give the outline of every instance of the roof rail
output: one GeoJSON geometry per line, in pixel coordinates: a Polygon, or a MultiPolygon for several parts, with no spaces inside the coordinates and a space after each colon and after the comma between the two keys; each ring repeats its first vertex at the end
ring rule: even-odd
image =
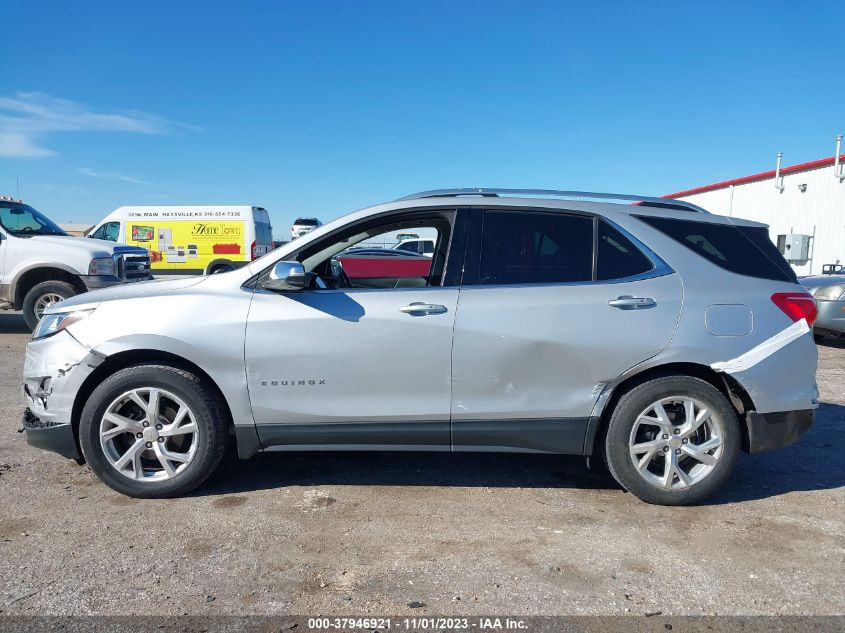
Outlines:
{"type": "Polygon", "coordinates": [[[625,194],[594,192],[539,189],[486,188],[456,188],[452,189],[442,189],[425,191],[398,198],[397,201],[402,201],[438,197],[478,196],[483,197],[498,197],[503,194],[508,195],[537,196],[605,200],[619,200],[643,203],[650,206],[691,211],[708,214],[706,210],[694,204],[677,199],[625,194]]]}

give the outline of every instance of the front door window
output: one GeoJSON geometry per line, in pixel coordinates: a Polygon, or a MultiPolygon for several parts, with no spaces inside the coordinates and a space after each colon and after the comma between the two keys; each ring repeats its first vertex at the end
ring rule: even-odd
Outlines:
{"type": "MultiPolygon", "coordinates": [[[[422,288],[442,285],[453,218],[453,213],[437,212],[428,217],[417,214],[397,218],[392,221],[358,228],[309,246],[298,257],[307,272],[318,278],[329,288],[422,288]],[[429,255],[400,248],[402,235],[411,232],[432,243],[432,251],[429,255]]],[[[322,287],[316,283],[312,287],[322,287]]]]}
{"type": "Polygon", "coordinates": [[[117,242],[119,238],[120,224],[119,222],[107,222],[96,229],[93,233],[88,236],[91,238],[117,242]]]}

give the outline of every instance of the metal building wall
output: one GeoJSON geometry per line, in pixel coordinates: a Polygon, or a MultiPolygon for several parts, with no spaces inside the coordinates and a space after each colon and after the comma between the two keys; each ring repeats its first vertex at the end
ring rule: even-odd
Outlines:
{"type": "Polygon", "coordinates": [[[833,165],[783,175],[784,191],[776,189],[774,177],[690,195],[679,198],[699,205],[713,213],[744,218],[768,224],[772,241],[776,244],[778,234],[798,233],[816,236],[810,246],[810,259],[802,265],[793,263],[793,267],[798,275],[820,274],[824,264],[845,263],[845,183],[834,176],[833,165]],[[802,192],[800,185],[806,185],[806,190],[802,192]]]}

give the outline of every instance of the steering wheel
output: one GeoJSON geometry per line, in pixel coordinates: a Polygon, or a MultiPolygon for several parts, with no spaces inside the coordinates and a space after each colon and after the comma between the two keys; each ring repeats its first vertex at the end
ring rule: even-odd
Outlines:
{"type": "Polygon", "coordinates": [[[32,233],[34,232],[34,230],[31,226],[27,226],[20,229],[19,228],[19,232],[32,233]]]}
{"type": "Polygon", "coordinates": [[[342,263],[339,259],[332,258],[330,262],[330,267],[331,273],[335,280],[338,288],[352,288],[352,283],[348,276],[344,271],[342,263]]]}

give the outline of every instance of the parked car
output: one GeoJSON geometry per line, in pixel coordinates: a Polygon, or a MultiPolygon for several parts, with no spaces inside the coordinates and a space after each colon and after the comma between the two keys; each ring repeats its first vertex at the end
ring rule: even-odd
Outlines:
{"type": "Polygon", "coordinates": [[[449,190],[419,194],[346,215],[229,274],[91,292],[49,308],[27,347],[23,381],[27,405],[23,426],[30,443],[88,463],[92,471],[114,490],[140,498],[184,495],[213,473],[231,442],[243,459],[261,451],[344,450],[507,451],[585,455],[604,460],[620,485],[650,503],[689,504],[706,498],[727,482],[741,449],[754,453],[792,444],[811,426],[817,405],[816,350],[810,331],[817,306],[769,239],[765,225],[711,214],[689,203],[638,196],[523,190],[449,190]],[[378,289],[350,277],[336,255],[365,240],[421,226],[437,234],[437,247],[425,275],[386,277],[378,289]],[[606,202],[619,199],[638,201],[636,205],[606,202]]]}
{"type": "Polygon", "coordinates": [[[361,248],[339,254],[336,258],[341,265],[344,272],[361,286],[378,287],[390,287],[398,279],[405,279],[413,277],[425,279],[431,268],[431,256],[419,255],[405,250],[383,249],[365,249],[361,248]]]}
{"type": "Polygon", "coordinates": [[[210,206],[122,206],[112,212],[100,222],[88,237],[143,247],[151,251],[153,273],[157,275],[184,275],[215,274],[231,271],[273,250],[272,228],[267,210],[261,207],[244,205],[236,206],[210,206]]]}
{"type": "Polygon", "coordinates": [[[33,330],[46,309],[58,302],[89,290],[151,279],[150,255],[146,249],[119,245],[105,241],[71,237],[44,215],[22,201],[0,196],[0,309],[22,310],[25,322],[33,330]]]}
{"type": "Polygon", "coordinates": [[[805,286],[814,297],[818,307],[818,315],[813,328],[816,334],[822,336],[833,336],[838,337],[845,334],[845,275],[839,274],[822,274],[822,275],[803,277],[798,281],[805,286]]]}
{"type": "Polygon", "coordinates": [[[297,218],[294,222],[291,228],[291,239],[293,240],[306,234],[323,225],[319,219],[313,218],[297,218]]]}
{"type": "Polygon", "coordinates": [[[435,241],[428,239],[409,239],[405,240],[402,240],[393,245],[391,249],[405,251],[429,257],[433,256],[435,248],[435,241]]]}

